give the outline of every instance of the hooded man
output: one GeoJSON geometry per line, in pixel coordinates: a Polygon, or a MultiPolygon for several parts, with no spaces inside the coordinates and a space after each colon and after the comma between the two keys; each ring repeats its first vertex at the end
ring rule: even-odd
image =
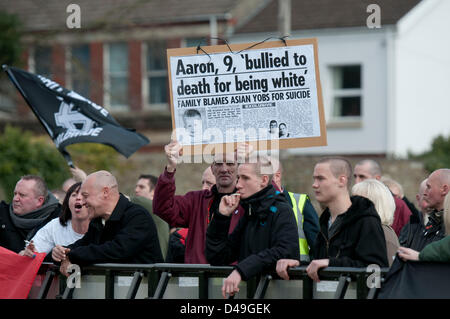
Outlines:
{"type": "Polygon", "coordinates": [[[247,280],[252,277],[260,274],[264,271],[274,270],[277,260],[284,258],[300,258],[297,226],[292,208],[283,195],[273,187],[271,181],[274,170],[270,158],[263,158],[254,163],[244,163],[239,165],[238,170],[237,194],[227,195],[222,198],[217,213],[207,229],[205,255],[211,265],[227,265],[238,259],[235,269],[225,280],[222,289],[222,294],[225,299],[227,295],[233,295],[239,291],[238,287],[242,279],[247,280]],[[245,213],[232,233],[228,236],[228,227],[231,217],[236,210],[239,204],[245,209],[245,213]]]}
{"type": "MultiPolygon", "coordinates": [[[[320,281],[318,271],[322,268],[329,267],[366,267],[371,264],[376,264],[382,267],[388,267],[386,244],[380,218],[372,202],[364,197],[356,196],[350,197],[348,188],[352,175],[351,164],[343,158],[333,157],[320,160],[315,166],[313,174],[313,189],[318,202],[326,207],[319,220],[320,230],[316,240],[314,252],[314,259],[306,269],[308,276],[316,282],[320,281]]],[[[289,279],[286,269],[300,265],[298,260],[279,260],[277,264],[277,273],[284,279],[289,279]]]]}

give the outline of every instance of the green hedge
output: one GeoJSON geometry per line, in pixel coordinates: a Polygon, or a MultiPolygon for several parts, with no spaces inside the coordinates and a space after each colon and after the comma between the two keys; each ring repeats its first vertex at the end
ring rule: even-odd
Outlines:
{"type": "MultiPolygon", "coordinates": [[[[63,182],[71,176],[67,163],[48,136],[33,137],[31,133],[15,127],[6,126],[4,132],[0,136],[0,186],[2,189],[4,197],[8,202],[12,199],[15,186],[20,177],[24,175],[31,174],[38,175],[44,178],[50,190],[60,188],[63,182]]],[[[118,153],[112,148],[106,145],[90,143],[82,143],[68,146],[67,149],[71,155],[75,165],[83,169],[88,174],[94,171],[103,169],[111,171],[117,169],[119,164],[118,153]]]]}
{"type": "Polygon", "coordinates": [[[415,154],[409,153],[409,158],[419,160],[423,162],[426,170],[430,172],[440,168],[450,168],[450,136],[446,137],[439,135],[434,139],[432,143],[431,150],[420,154],[415,154]]]}
{"type": "Polygon", "coordinates": [[[44,178],[48,185],[49,189],[59,188],[62,182],[70,176],[65,160],[55,147],[46,142],[41,139],[33,139],[31,133],[11,126],[6,126],[4,131],[0,138],[0,183],[6,200],[9,201],[12,199],[15,186],[20,177],[24,175],[31,174],[38,175],[44,178]]]}

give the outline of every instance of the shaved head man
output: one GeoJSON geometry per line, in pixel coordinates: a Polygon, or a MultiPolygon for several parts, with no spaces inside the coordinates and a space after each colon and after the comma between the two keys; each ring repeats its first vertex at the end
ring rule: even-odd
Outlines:
{"type": "Polygon", "coordinates": [[[426,188],[424,192],[424,199],[427,204],[429,208],[439,211],[443,211],[443,205],[445,197],[449,191],[450,185],[450,169],[439,169],[431,173],[427,180],[426,184],[426,188]]]}
{"type": "Polygon", "coordinates": [[[420,184],[418,193],[416,195],[416,200],[419,208],[421,212],[425,212],[425,211],[429,210],[427,202],[425,201],[423,197],[426,187],[427,179],[424,179],[420,184]]]}
{"type": "Polygon", "coordinates": [[[202,190],[211,190],[212,186],[216,184],[216,180],[215,176],[212,171],[211,166],[208,166],[203,173],[202,176],[201,182],[202,186],[202,190]]]}
{"type": "Polygon", "coordinates": [[[101,217],[106,220],[110,217],[114,208],[119,200],[120,195],[116,178],[108,171],[98,171],[87,176],[80,189],[80,193],[83,199],[83,203],[88,209],[93,218],[101,217]]]}
{"type": "Polygon", "coordinates": [[[355,179],[355,184],[356,184],[366,179],[375,179],[380,180],[382,172],[379,164],[377,161],[369,159],[365,159],[357,163],[355,166],[353,175],[355,179]]]}
{"type": "Polygon", "coordinates": [[[275,265],[279,258],[299,258],[298,232],[294,214],[291,207],[282,194],[273,187],[271,180],[274,171],[271,159],[266,156],[260,156],[255,163],[241,163],[238,167],[238,181],[236,185],[237,193],[222,197],[218,212],[207,229],[205,254],[210,265],[229,265],[238,257],[238,262],[231,274],[225,279],[222,288],[222,294],[225,299],[229,295],[233,295],[239,291],[239,285],[242,279],[247,280],[257,275],[275,265]],[[240,202],[246,211],[246,214],[230,236],[228,234],[228,220],[235,212],[240,202]]]}
{"type": "Polygon", "coordinates": [[[155,263],[163,261],[155,224],[149,213],[141,206],[131,202],[119,192],[117,180],[109,171],[97,171],[87,176],[86,180],[82,183],[79,194],[82,204],[86,206],[92,219],[88,231],[82,239],[67,247],[56,246],[52,252],[53,259],[61,262],[60,272],[68,277],[67,268],[73,263],[82,266],[97,263],[155,263]]]}
{"type": "MultiPolygon", "coordinates": [[[[313,188],[317,201],[326,208],[319,218],[320,230],[315,243],[315,258],[306,269],[308,276],[316,282],[320,281],[318,273],[319,269],[327,267],[365,267],[370,264],[376,264],[382,267],[387,267],[388,263],[385,239],[380,218],[372,202],[364,197],[349,195],[349,186],[352,175],[351,165],[346,159],[339,157],[328,157],[320,160],[315,166],[313,173],[313,188]]],[[[297,261],[279,259],[277,266],[277,274],[284,279],[288,279],[288,268],[300,265],[297,261]]]]}
{"type": "Polygon", "coordinates": [[[404,247],[410,248],[417,251],[421,251],[425,246],[435,241],[442,239],[445,235],[445,227],[443,219],[443,207],[445,196],[449,193],[450,183],[450,169],[444,168],[433,171],[429,176],[422,184],[417,197],[420,209],[428,211],[428,220],[425,220],[425,226],[423,220],[417,220],[411,217],[410,222],[402,231],[399,237],[400,244],[404,247]],[[425,183],[425,188],[421,197],[420,194],[423,188],[423,183],[425,183]]]}

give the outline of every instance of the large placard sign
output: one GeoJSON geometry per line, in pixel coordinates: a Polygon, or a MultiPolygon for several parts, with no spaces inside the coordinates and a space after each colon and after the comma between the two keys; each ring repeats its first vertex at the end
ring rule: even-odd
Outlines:
{"type": "Polygon", "coordinates": [[[216,150],[220,147],[222,150],[234,149],[237,143],[244,142],[253,143],[255,150],[320,146],[327,145],[322,96],[318,66],[317,39],[299,39],[292,40],[226,45],[206,46],[199,48],[180,48],[167,50],[171,112],[175,138],[189,154],[199,154],[216,150]]]}

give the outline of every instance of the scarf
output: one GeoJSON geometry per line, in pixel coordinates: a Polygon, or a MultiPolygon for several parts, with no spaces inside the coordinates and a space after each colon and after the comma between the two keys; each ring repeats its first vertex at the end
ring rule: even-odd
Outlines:
{"type": "Polygon", "coordinates": [[[27,233],[37,226],[43,222],[54,212],[55,208],[60,204],[53,194],[49,192],[44,204],[40,207],[28,213],[22,215],[18,215],[13,212],[13,206],[11,203],[9,206],[9,211],[12,222],[19,231],[27,233]]]}

